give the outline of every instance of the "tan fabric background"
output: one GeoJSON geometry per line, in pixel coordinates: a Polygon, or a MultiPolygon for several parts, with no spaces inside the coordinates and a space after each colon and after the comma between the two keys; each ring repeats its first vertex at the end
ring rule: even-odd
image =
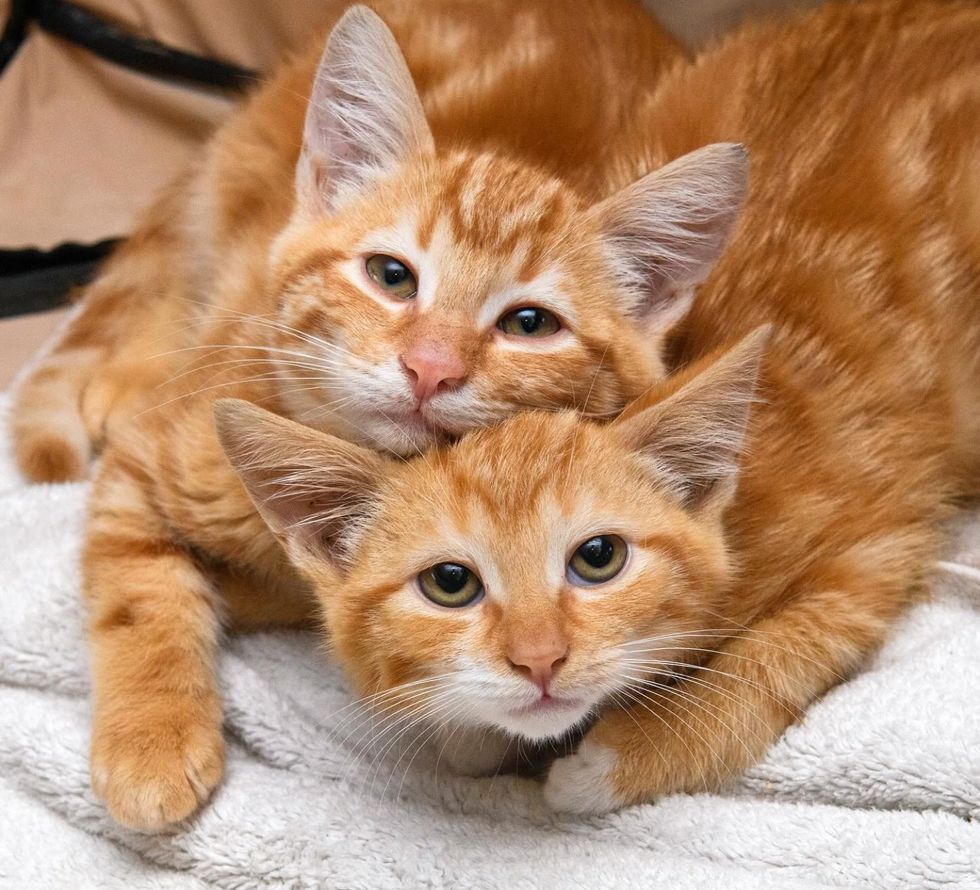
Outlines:
{"type": "MultiPolygon", "coordinates": [[[[232,96],[170,84],[100,60],[84,50],[34,29],[0,78],[0,247],[51,247],[63,241],[91,242],[125,234],[154,191],[170,180],[196,146],[232,106],[232,96]]],[[[133,32],[194,52],[267,72],[286,49],[305,40],[325,17],[323,0],[77,0],[82,5],[133,32]]],[[[789,5],[803,5],[814,0],[645,0],[646,4],[671,29],[694,46],[729,26],[743,15],[789,5]]],[[[10,0],[0,0],[0,20],[5,22],[10,0]]]]}
{"type": "MultiPolygon", "coordinates": [[[[232,97],[205,90],[173,85],[98,59],[86,51],[34,29],[0,78],[0,247],[37,246],[48,248],[64,240],[92,241],[127,233],[135,214],[157,187],[169,181],[193,148],[231,108],[232,97]]],[[[135,32],[193,52],[233,61],[245,67],[269,70],[284,50],[309,34],[321,17],[323,4],[304,0],[84,0],[85,7],[135,32]]],[[[0,0],[0,19],[5,20],[10,2],[0,0]]]]}

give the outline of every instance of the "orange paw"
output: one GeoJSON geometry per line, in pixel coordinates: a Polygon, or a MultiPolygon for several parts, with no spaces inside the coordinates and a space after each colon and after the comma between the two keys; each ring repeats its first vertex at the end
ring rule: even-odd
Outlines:
{"type": "Polygon", "coordinates": [[[178,722],[172,718],[143,720],[130,716],[96,732],[93,741],[91,771],[93,788],[104,801],[114,819],[125,826],[147,832],[159,831],[192,815],[208,798],[223,776],[224,744],[219,723],[205,718],[178,722]]]}
{"type": "Polygon", "coordinates": [[[15,454],[20,470],[29,481],[39,483],[62,483],[83,479],[87,473],[89,452],[87,440],[79,437],[74,441],[67,435],[54,431],[46,433],[23,434],[16,438],[15,454]]]}

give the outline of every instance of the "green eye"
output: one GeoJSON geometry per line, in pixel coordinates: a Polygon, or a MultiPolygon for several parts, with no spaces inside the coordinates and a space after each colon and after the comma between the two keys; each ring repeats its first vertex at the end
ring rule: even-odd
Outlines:
{"type": "Polygon", "coordinates": [[[369,257],[366,261],[365,265],[367,273],[382,289],[395,298],[406,300],[413,298],[417,292],[417,280],[409,268],[399,260],[389,256],[380,254],[369,257]]]}
{"type": "Polygon", "coordinates": [[[628,553],[627,545],[620,537],[613,535],[601,535],[586,540],[575,550],[568,564],[569,579],[574,583],[589,585],[602,583],[615,577],[624,567],[628,553]]]}
{"type": "Polygon", "coordinates": [[[454,563],[440,563],[418,574],[418,581],[423,594],[431,601],[441,606],[452,608],[458,608],[472,605],[480,599],[483,593],[482,584],[478,576],[465,566],[454,563]]]}
{"type": "Polygon", "coordinates": [[[511,311],[500,318],[498,322],[498,328],[507,334],[524,337],[546,337],[559,331],[562,327],[555,315],[547,310],[536,307],[526,307],[511,311]]]}

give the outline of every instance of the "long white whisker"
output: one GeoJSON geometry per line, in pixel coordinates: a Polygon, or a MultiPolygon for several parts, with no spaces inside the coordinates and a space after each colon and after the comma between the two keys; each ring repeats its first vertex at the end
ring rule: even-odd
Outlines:
{"type": "MultiPolygon", "coordinates": [[[[676,685],[672,686],[643,678],[626,675],[626,679],[632,680],[635,685],[630,687],[638,690],[650,688],[663,691],[659,693],[667,699],[671,694],[676,696],[689,704],[699,708],[707,714],[716,718],[730,731],[735,739],[743,748],[750,759],[754,756],[741,737],[734,731],[735,727],[727,721],[729,717],[738,722],[742,729],[754,735],[759,742],[763,741],[758,732],[737,715],[728,713],[722,708],[705,701],[697,696],[682,689],[676,685]]],[[[708,731],[711,727],[691,713],[692,718],[696,719],[708,731]]],[[[745,704],[739,700],[735,699],[736,704],[745,704]]]]}

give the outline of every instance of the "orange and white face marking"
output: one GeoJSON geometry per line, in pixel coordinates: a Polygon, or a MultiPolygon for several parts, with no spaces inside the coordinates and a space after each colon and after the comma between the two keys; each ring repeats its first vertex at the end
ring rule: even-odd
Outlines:
{"type": "Polygon", "coordinates": [[[290,365],[294,354],[281,363],[281,393],[292,417],[365,443],[406,454],[471,428],[492,424],[523,408],[568,406],[608,413],[621,406],[633,386],[650,385],[660,364],[640,326],[623,315],[624,298],[614,275],[606,271],[601,237],[575,197],[557,181],[514,163],[482,156],[453,156],[412,167],[380,184],[361,201],[346,205],[331,220],[296,227],[282,239],[277,249],[280,319],[287,330],[271,345],[308,354],[305,366],[290,365]],[[417,288],[409,300],[386,292],[365,270],[368,259],[381,255],[399,261],[415,279],[417,288]],[[543,337],[500,330],[501,317],[525,309],[540,309],[556,321],[556,330],[543,337]],[[418,362],[430,381],[420,386],[418,362]],[[302,344],[289,330],[303,332],[302,344]]]}
{"type": "MultiPolygon", "coordinates": [[[[667,329],[687,308],[677,294],[702,280],[717,257],[738,212],[745,181],[745,156],[740,146],[721,145],[694,152],[590,207],[570,185],[522,153],[498,152],[492,141],[440,152],[411,74],[391,32],[374,12],[355,6],[334,29],[314,77],[296,172],[296,199],[292,219],[271,250],[272,284],[281,336],[270,347],[292,360],[286,343],[302,340],[300,362],[279,361],[281,404],[290,416],[364,444],[404,454],[498,421],[521,409],[573,407],[605,415],[615,411],[661,376],[660,348],[667,329]]],[[[511,27],[534,35],[535,54],[519,53],[512,63],[537,67],[553,42],[540,36],[538,16],[521,12],[511,27]]],[[[501,67],[492,59],[484,74],[501,67]]]]}
{"type": "MultiPolygon", "coordinates": [[[[703,611],[729,571],[716,526],[696,521],[653,484],[637,457],[598,427],[577,425],[573,415],[532,414],[513,419],[503,426],[465,438],[458,445],[431,458],[396,465],[384,488],[379,516],[365,534],[354,565],[343,583],[322,592],[337,653],[365,692],[395,688],[400,684],[438,676],[431,702],[454,701],[454,725],[487,727],[532,740],[558,737],[595,714],[639,672],[634,642],[664,634],[657,656],[667,662],[683,657],[671,635],[706,625],[703,611]],[[578,547],[596,536],[616,536],[627,549],[620,569],[602,583],[587,583],[569,568],[578,547]],[[429,598],[419,575],[440,564],[460,565],[479,580],[480,593],[471,603],[453,608],[429,598]]],[[[425,693],[412,701],[424,711],[425,693]]]]}
{"type": "Polygon", "coordinates": [[[226,402],[217,413],[219,435],[229,458],[264,518],[319,595],[334,650],[362,692],[396,697],[384,700],[397,711],[398,697],[409,687],[420,720],[439,719],[429,706],[453,702],[452,722],[534,740],[559,737],[639,682],[699,659],[687,640],[702,633],[731,576],[724,542],[722,516],[731,499],[766,330],[762,328],[698,376],[681,373],[643,405],[604,425],[584,420],[574,412],[524,412],[490,429],[473,432],[454,444],[407,461],[392,459],[280,418],[244,402],[226,402]]]}

